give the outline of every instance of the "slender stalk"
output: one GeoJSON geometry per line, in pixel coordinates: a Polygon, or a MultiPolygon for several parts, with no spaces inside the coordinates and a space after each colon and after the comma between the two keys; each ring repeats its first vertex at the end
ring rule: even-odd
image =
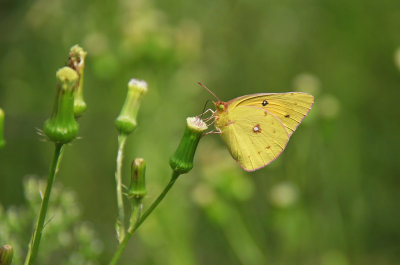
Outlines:
{"type": "Polygon", "coordinates": [[[29,248],[24,264],[29,265],[34,264],[35,259],[37,255],[42,234],[50,197],[51,191],[61,158],[63,148],[63,144],[59,143],[55,143],[55,150],[52,163],[50,169],[46,188],[44,196],[42,201],[40,210],[35,230],[32,236],[31,242],[29,248]]]}
{"type": "Polygon", "coordinates": [[[122,133],[120,133],[118,137],[118,152],[116,162],[116,170],[115,175],[116,187],[117,201],[118,211],[117,226],[116,224],[117,230],[117,234],[119,242],[122,242],[125,237],[125,214],[122,189],[122,164],[124,147],[126,142],[127,136],[126,134],[122,133]]]}
{"type": "Polygon", "coordinates": [[[152,212],[159,204],[164,198],[174,184],[176,180],[180,174],[175,171],[174,171],[169,182],[162,192],[158,197],[147,210],[146,210],[142,216],[138,221],[135,226],[133,230],[133,232],[137,230],[140,226],[152,212]]]}
{"type": "Polygon", "coordinates": [[[138,199],[140,200],[135,200],[132,211],[130,220],[130,224],[128,230],[128,234],[134,229],[141,216],[143,204],[142,203],[142,199],[138,199]]]}
{"type": "Polygon", "coordinates": [[[133,228],[128,230],[128,233],[119,245],[117,250],[112,259],[109,265],[116,265],[122,253],[126,247],[128,242],[130,238],[133,234],[160,203],[164,198],[174,184],[176,180],[180,174],[178,172],[174,171],[168,184],[167,184],[162,192],[157,198],[145,212],[142,216],[135,224],[133,228]]]}

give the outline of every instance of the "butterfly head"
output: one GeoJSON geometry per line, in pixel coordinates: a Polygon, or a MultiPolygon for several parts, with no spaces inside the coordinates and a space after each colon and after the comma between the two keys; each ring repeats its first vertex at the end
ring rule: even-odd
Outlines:
{"type": "Polygon", "coordinates": [[[216,101],[218,102],[214,102],[216,110],[218,113],[221,112],[222,112],[226,111],[227,107],[228,104],[226,102],[220,101],[216,101]]]}

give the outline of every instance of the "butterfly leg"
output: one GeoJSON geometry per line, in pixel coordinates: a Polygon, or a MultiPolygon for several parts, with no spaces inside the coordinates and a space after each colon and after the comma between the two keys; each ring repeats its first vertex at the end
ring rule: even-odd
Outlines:
{"type": "Polygon", "coordinates": [[[209,122],[213,117],[214,119],[211,123],[207,124],[208,127],[212,125],[216,122],[216,118],[213,116],[211,117],[210,117],[204,120],[205,122],[209,122]]]}
{"type": "Polygon", "coordinates": [[[211,117],[213,117],[214,113],[216,112],[211,109],[207,109],[206,111],[199,115],[198,116],[201,120],[202,116],[209,112],[211,112],[211,116],[207,118],[205,120],[210,118],[211,117]]]}
{"type": "Polygon", "coordinates": [[[221,134],[222,133],[220,129],[218,128],[215,130],[213,130],[209,132],[203,134],[203,136],[205,136],[209,134],[221,134]]]}

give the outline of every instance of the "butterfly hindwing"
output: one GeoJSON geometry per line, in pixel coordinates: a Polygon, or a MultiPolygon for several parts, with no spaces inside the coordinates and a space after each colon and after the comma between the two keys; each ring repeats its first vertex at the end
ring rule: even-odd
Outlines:
{"type": "Polygon", "coordinates": [[[264,109],[252,106],[235,106],[232,108],[228,107],[228,112],[224,113],[228,117],[224,117],[225,124],[218,124],[221,131],[221,135],[229,150],[234,159],[239,163],[241,167],[247,171],[253,171],[267,165],[277,158],[281,154],[289,139],[289,134],[286,128],[274,114],[264,109]]]}

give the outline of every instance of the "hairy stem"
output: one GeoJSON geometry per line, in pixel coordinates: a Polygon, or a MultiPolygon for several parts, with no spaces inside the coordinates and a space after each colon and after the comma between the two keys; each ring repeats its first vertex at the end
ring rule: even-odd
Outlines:
{"type": "Polygon", "coordinates": [[[35,259],[37,255],[42,234],[50,197],[51,191],[61,158],[63,148],[63,144],[56,143],[55,150],[52,163],[51,165],[44,197],[43,197],[39,214],[36,226],[34,232],[32,236],[31,241],[27,255],[25,260],[24,265],[29,265],[34,264],[35,259]]]}

